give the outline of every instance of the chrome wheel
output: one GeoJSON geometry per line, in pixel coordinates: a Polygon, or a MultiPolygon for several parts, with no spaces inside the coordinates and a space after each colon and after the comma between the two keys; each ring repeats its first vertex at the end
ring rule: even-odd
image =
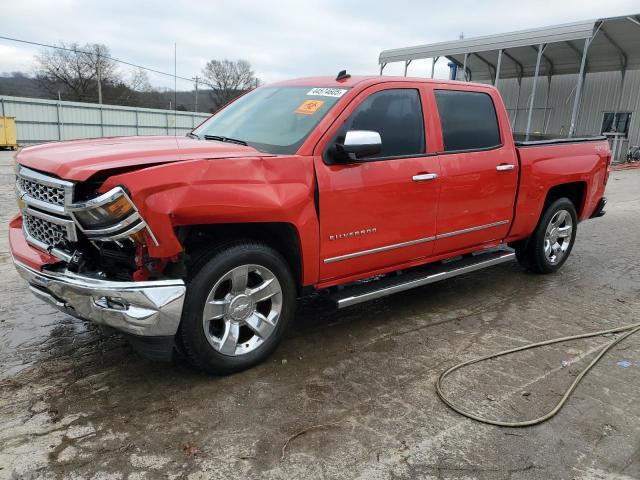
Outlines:
{"type": "Polygon", "coordinates": [[[551,264],[555,264],[559,262],[563,259],[571,244],[573,228],[573,222],[571,214],[566,210],[559,210],[553,216],[546,229],[544,239],[544,252],[547,259],[551,264]]]}
{"type": "Polygon", "coordinates": [[[238,266],[225,274],[217,281],[209,293],[204,308],[202,320],[205,335],[210,345],[219,353],[230,356],[237,356],[247,354],[260,346],[273,334],[281,314],[283,297],[280,283],[272,271],[261,265],[250,264],[238,266]]]}

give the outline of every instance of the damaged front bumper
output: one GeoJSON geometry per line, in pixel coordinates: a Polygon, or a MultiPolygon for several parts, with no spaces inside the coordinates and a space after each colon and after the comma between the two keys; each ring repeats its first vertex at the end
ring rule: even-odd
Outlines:
{"type": "Polygon", "coordinates": [[[36,270],[14,258],[14,264],[19,274],[27,281],[32,292],[38,297],[69,315],[113,328],[136,337],[172,337],[176,334],[180,321],[186,289],[183,280],[163,280],[139,282],[127,282],[111,281],[80,275],[64,270],[36,270]]]}

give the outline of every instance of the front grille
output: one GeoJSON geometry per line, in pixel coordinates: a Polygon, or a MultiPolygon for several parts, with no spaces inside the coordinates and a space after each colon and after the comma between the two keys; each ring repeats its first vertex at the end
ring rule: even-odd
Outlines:
{"type": "Polygon", "coordinates": [[[65,203],[65,192],[63,187],[55,187],[42,184],[20,176],[17,181],[18,183],[18,188],[28,196],[39,201],[63,207],[65,203]]]}
{"type": "Polygon", "coordinates": [[[66,210],[69,203],[73,197],[73,183],[18,165],[17,169],[16,188],[17,193],[22,202],[23,228],[27,242],[38,248],[49,251],[60,258],[64,259],[68,256],[68,252],[73,251],[75,243],[78,241],[76,227],[66,210]]]}
{"type": "Polygon", "coordinates": [[[67,246],[67,230],[65,226],[48,221],[47,220],[24,213],[23,218],[24,225],[27,232],[32,238],[48,246],[58,248],[67,246]]]}

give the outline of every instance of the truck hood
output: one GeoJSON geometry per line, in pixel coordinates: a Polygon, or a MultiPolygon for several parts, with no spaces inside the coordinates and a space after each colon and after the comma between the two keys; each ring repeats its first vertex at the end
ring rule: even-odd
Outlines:
{"type": "Polygon", "coordinates": [[[60,142],[33,146],[22,149],[16,157],[18,163],[30,168],[50,173],[64,179],[82,182],[100,171],[142,167],[171,162],[198,159],[258,157],[274,156],[260,152],[252,147],[223,142],[199,140],[185,137],[149,136],[139,136],[135,137],[118,137],[60,142]]]}

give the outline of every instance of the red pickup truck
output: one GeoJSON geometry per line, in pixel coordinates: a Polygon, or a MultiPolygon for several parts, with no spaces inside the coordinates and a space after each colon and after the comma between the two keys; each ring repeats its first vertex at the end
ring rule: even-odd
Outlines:
{"type": "Polygon", "coordinates": [[[335,78],[306,78],[260,87],[235,100],[184,137],[141,137],[82,140],[26,147],[16,155],[16,186],[21,213],[10,222],[10,243],[15,265],[35,295],[71,315],[123,331],[141,352],[152,358],[167,358],[177,346],[196,365],[211,373],[229,373],[257,364],[274,350],[294,314],[296,298],[315,290],[326,290],[339,308],[517,258],[527,269],[544,274],[559,270],[571,252],[579,221],[603,215],[611,151],[605,138],[516,141],[499,91],[489,85],[393,77],[353,77],[343,74],[335,78]]]}

